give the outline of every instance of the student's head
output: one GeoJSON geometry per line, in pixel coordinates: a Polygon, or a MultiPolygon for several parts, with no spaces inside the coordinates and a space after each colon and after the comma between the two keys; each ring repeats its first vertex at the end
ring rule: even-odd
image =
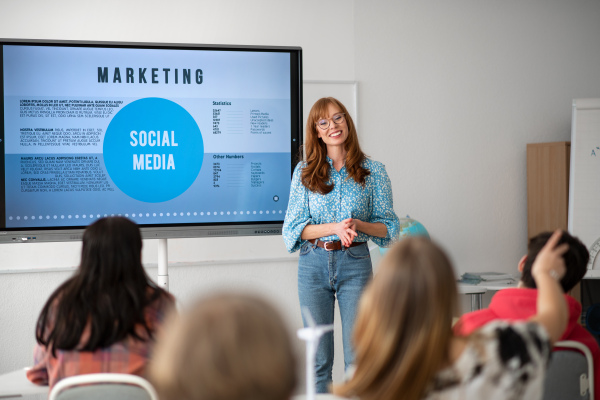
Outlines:
{"type": "Polygon", "coordinates": [[[279,313],[267,302],[253,295],[243,294],[222,293],[212,295],[200,300],[189,310],[173,318],[159,337],[150,369],[150,378],[162,400],[284,400],[289,399],[296,384],[296,360],[292,348],[290,335],[279,313]]]}
{"type": "Polygon", "coordinates": [[[144,341],[152,337],[154,329],[146,319],[145,310],[148,305],[166,293],[155,285],[147,276],[141,262],[142,240],[138,226],[134,222],[122,217],[101,218],[90,225],[84,230],[80,265],[74,275],[57,288],[46,302],[38,319],[36,330],[36,339],[40,343],[51,347],[54,355],[56,349],[68,350],[75,349],[90,351],[110,346],[131,336],[144,341]],[[87,343],[81,343],[83,336],[88,337],[87,343]],[[49,325],[53,326],[52,331],[46,331],[49,325]]]}
{"type": "Polygon", "coordinates": [[[451,329],[452,317],[458,312],[456,279],[448,257],[440,248],[428,239],[415,237],[403,239],[388,251],[372,281],[365,291],[360,303],[354,333],[356,356],[356,370],[353,378],[346,384],[335,389],[335,393],[348,397],[357,397],[363,400],[400,398],[407,399],[421,398],[427,385],[435,374],[448,360],[449,348],[452,335],[451,329]]]}
{"type": "Polygon", "coordinates": [[[78,272],[82,280],[89,281],[90,285],[100,289],[131,282],[137,283],[145,286],[147,279],[141,260],[142,239],[138,226],[130,220],[123,217],[110,217],[100,219],[89,225],[84,231],[80,266],[78,272]]]}
{"type": "MultiPolygon", "coordinates": [[[[577,238],[572,236],[568,232],[564,231],[558,244],[568,243],[569,247],[568,251],[563,256],[566,268],[566,272],[560,282],[564,292],[570,291],[576,284],[580,282],[587,270],[587,265],[589,258],[589,253],[585,245],[577,238]]],[[[528,247],[528,254],[523,258],[519,264],[519,268],[522,274],[521,279],[523,286],[530,288],[536,288],[535,281],[532,276],[531,271],[532,266],[538,254],[551,236],[553,232],[544,232],[530,239],[528,247]]]]}
{"type": "Polygon", "coordinates": [[[305,142],[307,154],[315,152],[324,159],[327,154],[327,146],[319,136],[322,132],[317,125],[318,121],[325,118],[331,118],[330,110],[335,109],[337,113],[344,113],[344,122],[347,126],[348,132],[348,136],[345,142],[345,147],[349,154],[354,154],[356,150],[360,150],[357,133],[354,123],[350,114],[344,105],[338,100],[332,97],[327,97],[319,99],[315,102],[310,111],[307,119],[306,128],[306,140],[305,142]]]}

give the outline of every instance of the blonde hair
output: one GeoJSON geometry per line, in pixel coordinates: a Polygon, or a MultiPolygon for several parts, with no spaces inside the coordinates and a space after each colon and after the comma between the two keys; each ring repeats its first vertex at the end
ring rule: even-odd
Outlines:
{"type": "Polygon", "coordinates": [[[442,250],[427,238],[407,238],[396,244],[385,256],[373,280],[365,291],[360,303],[353,337],[356,349],[356,369],[353,378],[345,384],[333,388],[335,394],[350,397],[356,396],[363,400],[384,400],[393,399],[416,400],[424,396],[436,373],[449,363],[449,353],[452,334],[451,326],[452,318],[457,310],[457,292],[454,273],[449,260],[442,250]]]}
{"type": "Polygon", "coordinates": [[[347,154],[345,164],[348,175],[358,183],[364,185],[366,177],[370,174],[370,171],[362,167],[362,162],[366,157],[360,147],[356,130],[354,123],[346,107],[338,100],[332,97],[327,97],[317,100],[310,110],[307,120],[306,127],[306,134],[304,148],[306,155],[306,166],[302,172],[302,182],[305,187],[314,192],[322,194],[326,194],[333,190],[333,186],[329,181],[329,165],[326,159],[327,153],[327,146],[318,136],[317,121],[327,115],[329,105],[333,105],[339,108],[344,115],[348,128],[348,136],[344,144],[347,154]]]}
{"type": "Polygon", "coordinates": [[[253,295],[221,293],[200,300],[189,312],[173,318],[159,338],[149,370],[151,380],[162,400],[284,400],[290,397],[296,384],[296,358],[293,352],[289,334],[279,313],[267,302],[253,295]]]}

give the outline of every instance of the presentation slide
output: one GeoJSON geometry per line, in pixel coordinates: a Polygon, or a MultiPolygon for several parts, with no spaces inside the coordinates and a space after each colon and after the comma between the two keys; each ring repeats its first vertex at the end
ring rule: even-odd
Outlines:
{"type": "Polygon", "coordinates": [[[291,170],[291,135],[290,54],[277,52],[174,49],[4,45],[3,49],[5,194],[5,219],[7,228],[83,226],[102,216],[124,215],[141,224],[172,224],[271,221],[283,220],[288,201],[291,170]]]}

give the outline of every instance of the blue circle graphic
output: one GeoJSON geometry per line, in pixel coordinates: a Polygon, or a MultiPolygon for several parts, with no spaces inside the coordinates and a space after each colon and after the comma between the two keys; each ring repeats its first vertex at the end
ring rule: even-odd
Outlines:
{"type": "Polygon", "coordinates": [[[145,98],[134,101],[122,108],[112,119],[106,131],[103,145],[104,161],[108,174],[119,189],[129,196],[140,201],[154,203],[168,201],[184,193],[192,184],[200,172],[204,155],[203,139],[199,128],[192,116],[181,106],[169,100],[158,98],[145,98]]]}

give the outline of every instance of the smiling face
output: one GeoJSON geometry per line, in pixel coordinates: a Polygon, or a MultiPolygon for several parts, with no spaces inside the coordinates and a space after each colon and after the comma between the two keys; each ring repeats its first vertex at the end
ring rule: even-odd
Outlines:
{"type": "Polygon", "coordinates": [[[327,114],[318,119],[316,129],[318,138],[320,138],[327,145],[328,149],[332,146],[342,146],[345,142],[348,136],[348,126],[344,117],[340,123],[338,115],[344,112],[334,104],[330,103],[327,109],[327,114]],[[327,120],[329,124],[328,128],[324,130],[318,126],[320,120],[327,120]],[[335,122],[337,119],[339,123],[335,122]]]}

